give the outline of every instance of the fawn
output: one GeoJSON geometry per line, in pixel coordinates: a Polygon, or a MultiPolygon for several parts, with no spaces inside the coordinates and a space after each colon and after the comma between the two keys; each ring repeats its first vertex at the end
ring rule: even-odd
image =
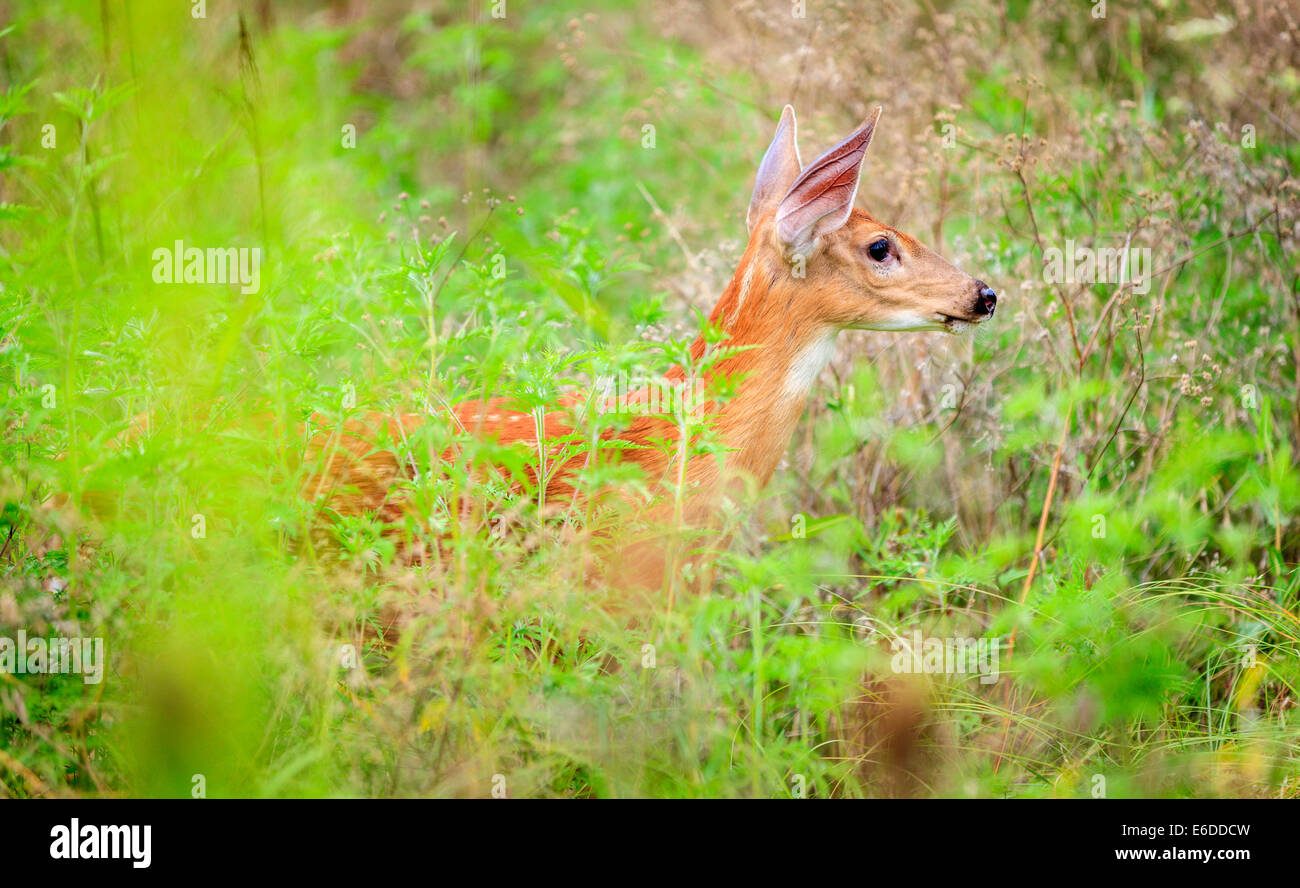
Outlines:
{"type": "MultiPolygon", "coordinates": [[[[883,224],[854,206],[863,161],[882,109],[878,108],[849,136],[805,168],[801,164],[794,111],[788,104],[759,166],[747,216],[749,245],[709,320],[725,331],[727,353],[706,371],[740,380],[737,392],[726,403],[705,402],[698,409],[726,447],[724,457],[685,458],[685,448],[647,446],[652,440],[676,440],[677,427],[665,417],[640,415],[615,436],[630,446],[616,450],[617,458],[637,462],[661,495],[644,510],[651,524],[672,522],[696,528],[709,526],[721,502],[745,484],[766,485],[787,447],[814,383],[834,352],[837,334],[844,329],[962,332],[992,317],[997,295],[983,282],[965,274],[908,235],[883,224]],[[676,504],[667,503],[672,490],[679,492],[676,504]]],[[[396,478],[410,471],[391,451],[376,448],[377,438],[399,441],[428,418],[422,414],[374,415],[313,436],[307,452],[318,468],[305,484],[305,492],[341,513],[377,512],[381,520],[396,520],[405,506],[389,493],[396,478]]],[[[473,434],[543,448],[573,431],[571,415],[560,408],[541,416],[510,409],[508,398],[464,403],[452,408],[452,423],[473,434]]],[[[652,538],[622,548],[605,571],[621,584],[651,590],[662,585],[669,562],[663,543],[652,538]]],[[[586,457],[575,457],[544,477],[544,497],[551,503],[574,495],[573,476],[586,457]]],[[[708,347],[702,335],[691,348],[697,361],[708,347]]],[[[685,385],[686,371],[676,366],[668,379],[685,385]]]]}

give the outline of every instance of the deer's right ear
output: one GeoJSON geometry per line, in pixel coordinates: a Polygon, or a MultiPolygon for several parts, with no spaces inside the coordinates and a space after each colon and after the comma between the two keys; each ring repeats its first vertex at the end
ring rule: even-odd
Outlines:
{"type": "Polygon", "coordinates": [[[777,236],[788,253],[805,255],[817,238],[837,230],[847,222],[853,209],[863,160],[882,109],[878,107],[854,133],[808,166],[794,183],[780,204],[776,214],[777,236]]]}
{"type": "Polygon", "coordinates": [[[775,135],[760,164],[747,217],[747,226],[750,233],[761,218],[777,206],[802,171],[797,142],[797,125],[793,107],[787,104],[784,108],[775,135]]]}

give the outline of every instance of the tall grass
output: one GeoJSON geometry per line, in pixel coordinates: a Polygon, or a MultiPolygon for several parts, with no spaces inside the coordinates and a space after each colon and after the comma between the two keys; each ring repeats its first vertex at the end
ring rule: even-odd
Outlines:
{"type": "MultiPolygon", "coordinates": [[[[12,10],[0,41],[0,449],[0,633],[103,637],[110,665],[99,685],[75,675],[0,675],[0,793],[57,795],[966,796],[1296,795],[1297,576],[1299,279],[1295,273],[1297,37],[1286,10],[1234,4],[1225,25],[1199,2],[1095,18],[1079,4],[817,6],[792,19],[786,6],[511,4],[505,20],[447,3],[417,14],[400,4],[222,6],[198,21],[177,4],[62,3],[12,10]],[[432,425],[402,445],[421,471],[398,491],[415,516],[395,534],[373,517],[334,520],[303,497],[300,422],[313,413],[416,412],[491,394],[534,408],[620,370],[657,374],[675,361],[739,260],[752,173],[783,101],[796,102],[807,159],[879,103],[887,106],[862,184],[862,204],[999,289],[999,315],[973,343],[920,334],[846,334],[774,484],[724,522],[733,539],[706,592],[630,609],[625,592],[583,579],[598,513],[563,523],[544,502],[463,470],[427,471],[451,434],[432,425]],[[1003,641],[998,681],[960,674],[895,675],[895,642],[915,632],[1003,641]],[[261,287],[154,282],[155,250],[185,245],[262,249],[261,287]],[[1049,284],[1043,258],[1068,242],[1150,249],[1152,283],[1049,284]],[[412,564],[401,544],[445,552],[412,564]]],[[[635,474],[605,463],[588,480],[637,485],[635,474]]],[[[489,449],[493,461],[521,468],[527,454],[489,449]]]]}

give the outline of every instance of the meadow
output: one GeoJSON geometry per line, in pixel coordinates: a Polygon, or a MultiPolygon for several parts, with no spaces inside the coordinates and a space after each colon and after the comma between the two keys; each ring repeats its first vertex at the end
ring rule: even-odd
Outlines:
{"type": "MultiPolygon", "coordinates": [[[[690,2],[163,2],[0,3],[0,635],[102,639],[103,676],[0,669],[0,797],[1300,797],[1300,487],[1299,16],[1289,4],[1208,2],[690,2]],[[731,544],[700,592],[681,587],[630,616],[620,588],[592,585],[579,567],[605,516],[560,521],[553,504],[466,470],[427,471],[449,434],[433,426],[406,446],[422,471],[399,486],[414,515],[398,538],[374,516],[335,516],[301,495],[304,418],[439,409],[469,398],[504,395],[528,411],[622,374],[657,376],[679,361],[740,260],[754,172],[785,102],[796,106],[805,162],[884,105],[857,202],[998,289],[998,314],[973,335],[845,332],[771,485],[723,516],[731,544]],[[899,654],[901,639],[998,641],[996,674],[927,670],[899,654]],[[230,251],[258,281],[187,282],[186,249],[198,249],[211,276],[230,251]],[[402,548],[420,540],[447,556],[412,562],[402,548]]],[[[518,467],[519,450],[461,440],[477,456],[518,467]]],[[[590,481],[638,487],[636,472],[604,464],[590,481]]]]}

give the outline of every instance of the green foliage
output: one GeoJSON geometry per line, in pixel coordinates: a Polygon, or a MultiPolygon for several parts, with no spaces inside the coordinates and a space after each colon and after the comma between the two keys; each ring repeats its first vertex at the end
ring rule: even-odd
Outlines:
{"type": "MultiPolygon", "coordinates": [[[[888,66],[847,42],[834,60],[789,70],[789,23],[702,3],[699,38],[614,3],[511,4],[506,21],[376,2],[354,23],[289,7],[242,29],[226,8],[192,21],[160,2],[100,21],[101,6],[52,2],[20,11],[0,39],[0,427],[0,633],[103,638],[109,663],[99,684],[73,674],[0,674],[0,795],[277,796],[487,795],[500,785],[512,796],[1092,795],[1104,776],[1107,795],[1295,795],[1300,475],[1296,468],[1295,142],[1251,103],[1189,73],[1218,58],[1257,104],[1294,109],[1298,79],[1251,21],[1215,37],[1199,4],[1176,2],[1099,21],[1065,4],[907,9],[866,29],[852,4],[828,5],[815,25],[873,34],[897,56],[888,66]],[[412,508],[396,534],[372,515],[329,521],[302,495],[301,423],[317,413],[336,428],[359,413],[435,413],[464,399],[500,397],[529,412],[623,372],[649,376],[692,363],[688,347],[743,249],[746,194],[777,108],[793,95],[808,132],[805,161],[879,95],[908,97],[892,136],[879,137],[862,193],[876,215],[938,247],[1000,290],[999,313],[966,353],[924,337],[859,334],[820,384],[779,477],[754,508],[724,516],[731,541],[704,596],[679,595],[643,610],[583,575],[595,533],[624,519],[619,510],[548,503],[528,469],[537,455],[431,423],[391,444],[417,471],[394,490],[412,508]],[[1157,272],[1146,294],[1109,283],[1051,284],[1042,274],[1046,251],[1067,241],[1152,248],[1157,272]],[[1001,641],[997,681],[966,674],[895,676],[899,646],[916,634],[1001,641]],[[261,249],[260,287],[154,279],[178,240],[188,247],[261,249]],[[883,723],[924,699],[906,760],[891,760],[883,723]],[[978,69],[942,74],[965,41],[981,44],[978,69]],[[400,554],[415,541],[439,553],[413,565],[400,554]],[[504,479],[470,471],[476,461],[501,466],[504,479]],[[1247,119],[1259,132],[1250,149],[1237,136],[1247,119]],[[956,119],[956,145],[932,147],[956,119]]],[[[578,484],[644,490],[645,478],[601,453],[600,433],[627,417],[586,415],[566,454],[595,455],[578,484]]],[[[680,412],[671,418],[697,435],[693,458],[713,458],[720,446],[680,412]]]]}

